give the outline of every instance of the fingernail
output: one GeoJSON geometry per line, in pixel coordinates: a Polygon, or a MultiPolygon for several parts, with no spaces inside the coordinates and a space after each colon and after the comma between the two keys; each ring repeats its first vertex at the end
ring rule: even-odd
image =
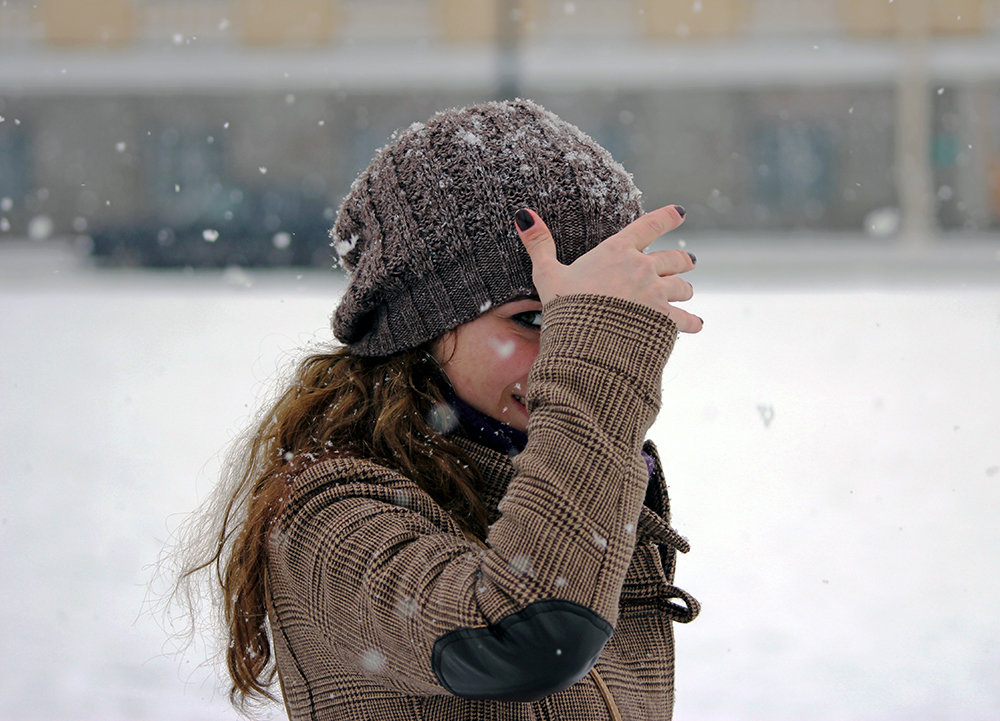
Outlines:
{"type": "Polygon", "coordinates": [[[680,217],[684,218],[686,215],[686,210],[681,205],[677,204],[674,205],[675,209],[676,210],[680,217]]]}
{"type": "Polygon", "coordinates": [[[704,320],[699,316],[695,316],[698,317],[701,322],[703,328],[704,326],[704,320]]]}
{"type": "Polygon", "coordinates": [[[697,263],[697,259],[695,254],[689,251],[685,251],[689,256],[693,265],[697,263]]]}
{"type": "Polygon", "coordinates": [[[534,218],[528,210],[524,209],[520,209],[515,214],[515,221],[519,229],[522,231],[529,229],[534,223],[534,218]]]}

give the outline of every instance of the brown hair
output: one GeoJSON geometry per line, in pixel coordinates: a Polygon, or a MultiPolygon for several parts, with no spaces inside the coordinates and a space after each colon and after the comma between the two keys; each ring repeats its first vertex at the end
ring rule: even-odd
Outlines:
{"type": "Polygon", "coordinates": [[[230,483],[221,485],[214,508],[188,531],[194,549],[177,585],[192,608],[191,588],[184,588],[199,571],[212,571],[213,596],[220,602],[227,670],[232,681],[230,701],[243,711],[249,701],[275,699],[270,690],[276,674],[267,622],[266,589],[266,552],[269,533],[288,496],[287,491],[297,471],[324,456],[343,454],[373,459],[409,477],[444,507],[467,532],[483,538],[486,532],[486,512],[478,495],[479,477],[465,454],[444,436],[437,419],[445,401],[440,389],[444,377],[426,345],[381,359],[352,356],[345,348],[309,355],[299,363],[291,383],[232,452],[227,470],[230,483]]]}

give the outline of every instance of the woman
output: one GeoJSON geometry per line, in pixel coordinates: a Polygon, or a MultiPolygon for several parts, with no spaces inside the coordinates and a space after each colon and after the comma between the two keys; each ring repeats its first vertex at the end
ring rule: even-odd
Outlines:
{"type": "Polygon", "coordinates": [[[669,525],[666,488],[654,446],[642,440],[659,408],[661,373],[678,331],[698,332],[703,321],[672,304],[692,297],[692,287],[678,275],[692,269],[695,257],[677,249],[643,253],[653,240],[682,223],[684,210],[674,205],[643,215],[632,178],[589,136],[533,103],[519,100],[446,111],[395,136],[353,183],[330,236],[351,281],[332,320],[341,347],[304,359],[295,378],[235,458],[237,486],[230,489],[212,555],[187,574],[216,565],[228,637],[227,662],[237,703],[270,694],[277,678],[291,719],[665,719],[673,705],[672,621],[691,621],[698,603],[672,584],[676,552],[688,546],[669,525]]]}

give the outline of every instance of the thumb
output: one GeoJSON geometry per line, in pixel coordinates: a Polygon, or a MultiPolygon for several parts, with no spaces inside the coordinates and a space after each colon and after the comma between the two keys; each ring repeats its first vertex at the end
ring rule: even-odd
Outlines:
{"type": "Polygon", "coordinates": [[[532,261],[533,274],[536,278],[537,287],[537,275],[558,262],[554,238],[542,219],[533,211],[523,207],[515,213],[515,221],[520,238],[532,261]]]}

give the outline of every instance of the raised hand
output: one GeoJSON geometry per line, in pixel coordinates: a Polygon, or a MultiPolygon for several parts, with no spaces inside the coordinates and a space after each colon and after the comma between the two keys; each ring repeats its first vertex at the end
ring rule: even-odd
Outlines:
{"type": "Polygon", "coordinates": [[[557,258],[555,241],[545,223],[534,211],[523,209],[514,214],[520,237],[531,259],[534,285],[543,304],[558,296],[580,293],[614,296],[646,305],[667,314],[682,332],[696,333],[703,328],[703,319],[671,304],[691,299],[693,295],[692,285],[678,275],[694,268],[694,258],[682,249],[643,252],[655,239],[681,225],[685,216],[679,206],[671,205],[646,213],[568,265],[562,264],[557,258]]]}

